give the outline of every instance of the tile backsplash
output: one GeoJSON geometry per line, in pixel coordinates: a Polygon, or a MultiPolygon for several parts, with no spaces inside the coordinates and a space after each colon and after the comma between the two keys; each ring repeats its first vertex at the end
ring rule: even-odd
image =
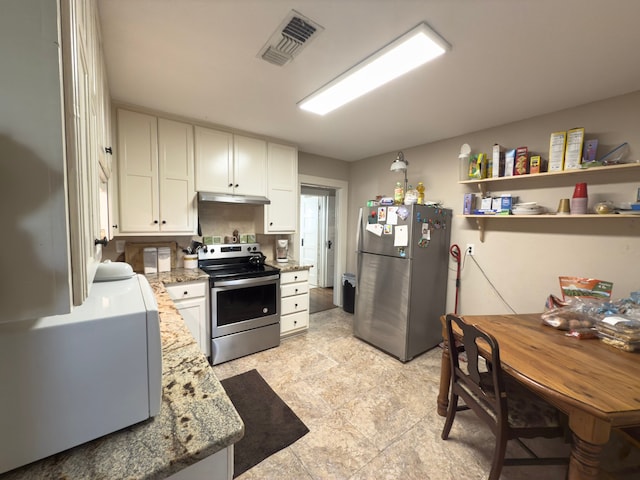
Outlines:
{"type": "Polygon", "coordinates": [[[203,237],[220,237],[223,243],[225,236],[231,237],[234,230],[238,230],[239,236],[248,235],[256,235],[256,241],[260,243],[262,252],[270,261],[276,258],[275,246],[277,239],[289,239],[289,258],[295,258],[296,249],[293,243],[293,235],[268,235],[256,233],[263,217],[263,205],[256,205],[230,204],[207,202],[199,202],[198,211],[202,237],[177,236],[157,237],[142,236],[130,237],[118,237],[103,249],[103,260],[124,260],[124,255],[116,252],[116,240],[124,240],[128,243],[140,243],[152,241],[175,241],[178,246],[175,266],[179,268],[183,266],[182,249],[188,246],[192,240],[203,242],[203,237]]]}

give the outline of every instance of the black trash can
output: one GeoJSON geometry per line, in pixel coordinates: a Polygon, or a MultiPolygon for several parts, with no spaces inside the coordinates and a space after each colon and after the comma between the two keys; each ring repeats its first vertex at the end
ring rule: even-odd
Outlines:
{"type": "Polygon", "coordinates": [[[343,310],[348,313],[354,313],[355,297],[355,275],[351,273],[345,273],[342,278],[343,290],[343,310]]]}

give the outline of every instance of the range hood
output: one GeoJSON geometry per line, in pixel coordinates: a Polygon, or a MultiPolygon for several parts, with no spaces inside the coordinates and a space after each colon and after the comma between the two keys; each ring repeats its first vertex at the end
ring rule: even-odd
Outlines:
{"type": "Polygon", "coordinates": [[[267,197],[262,196],[240,195],[225,194],[208,192],[198,192],[199,201],[206,202],[228,203],[237,204],[243,204],[264,205],[272,203],[267,197]]]}

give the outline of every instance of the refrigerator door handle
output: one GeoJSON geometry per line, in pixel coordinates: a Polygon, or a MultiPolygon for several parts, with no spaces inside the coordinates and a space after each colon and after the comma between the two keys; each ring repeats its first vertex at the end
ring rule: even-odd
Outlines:
{"type": "Polygon", "coordinates": [[[356,252],[360,252],[362,247],[361,242],[361,234],[362,226],[363,214],[363,210],[361,207],[359,210],[358,219],[358,223],[356,233],[356,252]]]}

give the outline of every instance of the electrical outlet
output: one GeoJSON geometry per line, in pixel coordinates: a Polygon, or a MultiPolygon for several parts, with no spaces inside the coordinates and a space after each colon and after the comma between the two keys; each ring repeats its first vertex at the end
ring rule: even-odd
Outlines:
{"type": "Polygon", "coordinates": [[[117,240],[116,243],[116,253],[122,253],[125,251],[125,247],[126,241],[124,240],[117,240]]]}
{"type": "Polygon", "coordinates": [[[473,244],[467,244],[466,249],[465,251],[467,255],[474,256],[475,254],[475,245],[473,244]]]}

